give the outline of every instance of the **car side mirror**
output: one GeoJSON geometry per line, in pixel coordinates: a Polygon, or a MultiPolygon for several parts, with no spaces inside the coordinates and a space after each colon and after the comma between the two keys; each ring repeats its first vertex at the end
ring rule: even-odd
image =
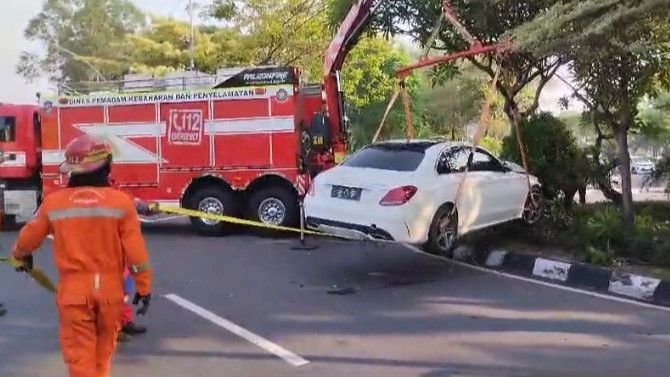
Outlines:
{"type": "Polygon", "coordinates": [[[502,171],[506,173],[508,173],[512,171],[513,170],[511,166],[509,165],[507,161],[504,161],[501,163],[502,167],[502,171]]]}

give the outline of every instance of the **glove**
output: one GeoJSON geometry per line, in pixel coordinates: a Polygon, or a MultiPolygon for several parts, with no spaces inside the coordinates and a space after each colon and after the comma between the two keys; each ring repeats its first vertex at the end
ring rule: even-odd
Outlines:
{"type": "Polygon", "coordinates": [[[142,316],[146,315],[147,312],[150,304],[151,299],[151,295],[150,293],[145,296],[141,295],[138,293],[136,293],[133,300],[133,305],[138,305],[141,301],[141,306],[136,312],[137,315],[142,315],[142,316]]]}
{"type": "Polygon", "coordinates": [[[33,257],[31,253],[30,255],[23,257],[19,257],[21,258],[15,257],[14,259],[22,263],[21,264],[21,265],[16,267],[14,271],[21,273],[23,272],[28,273],[32,271],[33,267],[33,257]]]}
{"type": "Polygon", "coordinates": [[[158,214],[158,211],[155,210],[154,206],[151,205],[141,201],[142,200],[136,199],[135,200],[135,204],[137,212],[140,215],[146,216],[150,216],[158,214]]]}

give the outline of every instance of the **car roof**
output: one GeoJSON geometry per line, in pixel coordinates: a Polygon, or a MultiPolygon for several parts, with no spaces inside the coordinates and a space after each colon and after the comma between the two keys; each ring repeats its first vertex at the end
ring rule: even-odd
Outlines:
{"type": "Polygon", "coordinates": [[[382,147],[380,148],[389,147],[387,148],[421,151],[425,151],[435,146],[446,147],[465,145],[470,145],[464,142],[448,141],[441,139],[415,139],[411,140],[403,139],[393,139],[374,143],[367,146],[370,147],[382,147]]]}

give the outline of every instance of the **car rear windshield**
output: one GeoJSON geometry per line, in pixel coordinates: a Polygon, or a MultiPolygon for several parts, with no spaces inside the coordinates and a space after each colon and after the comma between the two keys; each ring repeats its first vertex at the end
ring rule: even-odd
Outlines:
{"type": "Polygon", "coordinates": [[[383,145],[379,146],[369,146],[359,151],[346,160],[342,165],[351,167],[370,168],[383,170],[402,171],[407,172],[416,170],[425,156],[424,152],[425,148],[421,148],[404,145],[399,146],[389,145],[383,145]]]}

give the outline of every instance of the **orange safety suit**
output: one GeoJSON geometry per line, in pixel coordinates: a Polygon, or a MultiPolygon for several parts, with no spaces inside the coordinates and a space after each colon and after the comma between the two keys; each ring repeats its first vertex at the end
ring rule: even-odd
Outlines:
{"type": "Polygon", "coordinates": [[[112,358],[115,351],[124,299],[124,270],[127,264],[133,272],[138,295],[147,295],[151,293],[152,273],[134,202],[131,198],[121,191],[107,187],[76,187],[63,189],[46,196],[36,215],[21,231],[13,251],[15,258],[25,257],[40,247],[46,236],[53,233],[55,261],[59,276],[59,282],[56,297],[60,320],[60,337],[64,361],[68,367],[70,377],[109,377],[112,358]]]}

